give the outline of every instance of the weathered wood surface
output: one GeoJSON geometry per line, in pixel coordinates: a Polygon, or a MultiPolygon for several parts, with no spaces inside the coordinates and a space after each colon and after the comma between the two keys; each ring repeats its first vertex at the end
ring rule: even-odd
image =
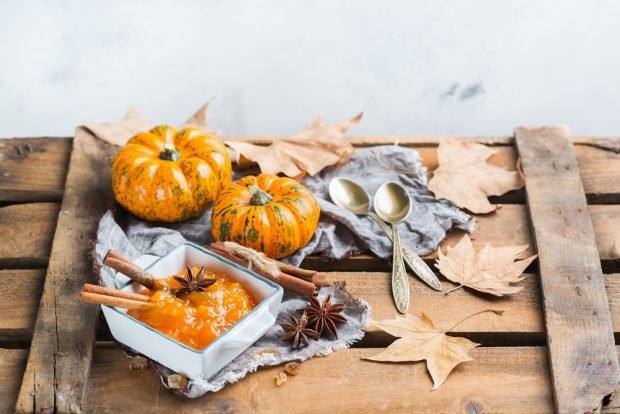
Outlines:
{"type": "MultiPolygon", "coordinates": [[[[22,138],[18,139],[0,140],[0,198],[0,202],[55,201],[60,201],[64,187],[64,182],[71,145],[71,139],[22,138]]],[[[620,184],[616,174],[620,166],[620,139],[616,138],[605,139],[590,137],[574,139],[576,153],[585,190],[590,201],[600,203],[620,203],[620,184]]],[[[395,138],[404,146],[413,147],[420,152],[423,163],[430,171],[437,167],[436,145],[441,140],[448,137],[350,137],[351,142],[358,147],[393,143],[395,138]]],[[[489,144],[504,144],[496,147],[497,153],[489,160],[492,164],[511,169],[515,167],[516,155],[512,137],[467,137],[478,142],[489,144]]],[[[518,191],[499,198],[503,202],[523,202],[523,191],[518,191]]],[[[269,143],[274,137],[226,137],[226,138],[251,140],[260,143],[269,143]]]]}
{"type": "MultiPolygon", "coordinates": [[[[310,383],[290,381],[284,388],[274,390],[273,379],[278,369],[264,370],[221,392],[196,401],[181,404],[160,387],[157,378],[150,373],[132,373],[127,370],[127,361],[118,349],[97,349],[91,380],[93,386],[88,395],[88,412],[144,411],[145,407],[160,412],[176,411],[187,412],[254,410],[261,412],[293,407],[293,411],[316,410],[316,401],[295,402],[296,396],[321,395],[320,407],[345,412],[352,406],[340,401],[332,402],[335,384],[354,400],[358,399],[372,411],[411,412],[446,411],[487,412],[548,412],[553,409],[544,348],[494,348],[474,350],[475,361],[458,368],[439,392],[430,392],[430,383],[423,364],[395,365],[358,361],[358,356],[374,350],[361,348],[340,352],[329,358],[319,358],[308,362],[310,383]],[[385,399],[377,398],[376,382],[371,376],[393,382],[386,387],[385,399]],[[353,375],[347,358],[355,359],[370,376],[353,375]],[[507,351],[503,362],[488,363],[486,352],[507,351]],[[472,387],[471,375],[482,378],[485,389],[472,387]],[[334,366],[350,370],[346,374],[334,376],[334,366]],[[274,392],[283,392],[284,404],[273,399],[274,392]],[[532,349],[539,355],[537,361],[530,361],[532,349]],[[409,387],[410,392],[402,396],[402,387],[409,387]],[[324,381],[320,385],[315,379],[322,374],[324,381]],[[142,391],[136,400],[135,388],[142,391]],[[369,369],[365,363],[376,365],[369,369]]],[[[544,334],[537,275],[528,275],[522,292],[512,298],[487,301],[477,294],[463,290],[445,296],[437,295],[413,280],[412,292],[418,299],[413,310],[423,309],[439,320],[449,320],[455,308],[467,312],[491,305],[507,309],[503,317],[481,317],[459,326],[459,332],[485,344],[502,345],[541,344],[544,334]]],[[[0,146],[0,203],[32,201],[59,201],[62,194],[63,174],[51,173],[46,163],[54,157],[68,159],[71,140],[47,147],[45,152],[30,151],[25,159],[12,162],[13,167],[5,170],[4,147],[0,146]],[[20,175],[20,187],[3,179],[3,174],[15,168],[28,169],[35,161],[41,171],[48,171],[41,187],[40,173],[20,175]]],[[[37,306],[36,295],[42,288],[42,270],[8,270],[0,272],[0,315],[10,315],[5,319],[0,318],[0,341],[22,341],[30,336],[37,306]],[[17,283],[23,276],[37,281],[28,287],[32,294],[14,292],[5,283],[17,283]]],[[[573,140],[582,179],[589,201],[599,203],[618,203],[620,199],[617,180],[620,160],[615,141],[586,137],[573,140]]],[[[389,296],[386,272],[356,272],[360,269],[390,269],[385,263],[369,256],[346,259],[341,263],[323,263],[320,258],[309,259],[310,266],[325,269],[342,269],[350,272],[328,274],[329,280],[346,280],[351,290],[372,302],[375,318],[393,317],[394,311],[389,296]]],[[[479,227],[473,238],[478,245],[487,241],[498,244],[531,242],[525,206],[507,204],[496,214],[478,217],[479,227]]],[[[601,257],[608,271],[620,268],[620,238],[615,230],[620,226],[620,207],[611,205],[589,206],[601,257]]],[[[25,363],[26,351],[0,349],[0,412],[12,411],[25,363]]],[[[513,168],[516,158],[513,137],[476,137],[477,141],[496,146],[498,153],[489,161],[504,168],[513,168]]],[[[420,151],[425,165],[430,169],[436,168],[436,144],[446,137],[400,137],[400,143],[420,151]]],[[[614,331],[620,332],[620,275],[606,275],[605,281],[611,309],[614,331]]],[[[361,346],[386,346],[393,338],[372,328],[361,346]]],[[[352,142],[359,147],[393,143],[393,137],[352,137],[352,142]]],[[[88,352],[79,360],[60,351],[52,357],[65,373],[69,372],[61,359],[72,359],[83,368],[87,364],[88,352]]],[[[14,261],[11,267],[44,267],[49,257],[49,253],[40,253],[26,266],[14,261]]],[[[55,220],[51,218],[52,228],[48,233],[36,232],[30,242],[49,246],[55,220]]],[[[522,190],[497,199],[501,203],[523,203],[525,194],[522,190]]],[[[4,258],[21,257],[17,248],[3,249],[0,243],[0,266],[4,258]]],[[[80,376],[84,369],[76,368],[76,387],[82,387],[80,376]]],[[[11,214],[19,219],[20,206],[14,204],[11,214]]],[[[453,244],[461,235],[455,232],[446,243],[453,244]]],[[[35,208],[30,212],[41,217],[46,214],[35,208]]],[[[620,407],[612,406],[607,412],[620,412],[620,407]]],[[[34,139],[25,139],[18,142],[24,146],[34,139]]],[[[253,139],[268,141],[271,137],[253,139]]],[[[26,218],[20,225],[28,225],[26,218]]]]}
{"type": "Polygon", "coordinates": [[[265,368],[218,392],[195,400],[180,402],[164,390],[158,378],[148,371],[137,373],[129,371],[127,358],[116,349],[96,349],[87,407],[95,413],[142,412],[146,406],[153,413],[177,412],[182,413],[226,412],[235,413],[277,413],[281,412],[302,413],[330,412],[337,413],[406,413],[475,412],[548,413],[553,407],[546,357],[544,348],[528,348],[479,348],[470,352],[475,360],[458,365],[439,391],[431,391],[432,383],[423,362],[404,364],[377,363],[360,359],[380,351],[374,348],[354,349],[338,352],[324,358],[316,358],[302,363],[302,371],[297,377],[292,377],[281,387],[276,387],[274,379],[281,367],[265,368]]]}
{"type": "Polygon", "coordinates": [[[55,228],[59,207],[58,203],[30,203],[0,207],[0,268],[18,267],[25,268],[46,267],[51,249],[52,236],[55,228]]]}
{"type": "MultiPolygon", "coordinates": [[[[538,275],[528,274],[525,280],[521,282],[523,290],[513,297],[493,298],[467,290],[458,290],[447,296],[429,289],[415,279],[410,280],[411,295],[416,299],[412,304],[412,312],[423,310],[437,320],[448,321],[454,318],[454,309],[459,309],[459,314],[470,314],[489,306],[500,308],[506,311],[502,317],[491,314],[482,314],[472,320],[466,321],[458,327],[458,333],[487,346],[526,345],[539,345],[545,342],[545,335],[538,275]]],[[[4,316],[0,320],[0,341],[27,341],[32,334],[43,278],[43,270],[10,270],[0,272],[0,314],[4,316]],[[23,282],[25,277],[31,282],[25,288],[16,291],[13,286],[23,282]]],[[[378,319],[392,318],[395,314],[389,288],[390,272],[332,272],[327,274],[328,281],[344,281],[351,292],[356,296],[365,298],[373,307],[373,316],[378,319]]],[[[605,275],[605,283],[610,307],[613,330],[620,338],[620,274],[605,275]]],[[[385,346],[392,342],[393,338],[379,330],[370,328],[362,346],[385,346]]],[[[109,332],[104,330],[100,332],[102,339],[110,339],[109,332]]],[[[442,279],[447,288],[454,285],[442,279]]]]}
{"type": "Polygon", "coordinates": [[[32,335],[33,328],[35,324],[39,300],[42,292],[45,274],[45,269],[31,269],[25,270],[22,269],[18,270],[0,270],[0,341],[18,341],[29,340],[32,335]]]}
{"type": "Polygon", "coordinates": [[[563,127],[519,128],[515,132],[517,146],[526,180],[526,192],[529,212],[539,256],[539,262],[551,371],[557,411],[561,413],[594,412],[599,409],[604,398],[614,392],[620,382],[620,375],[609,308],[597,246],[575,154],[570,141],[568,129],[563,127]]]}
{"type": "MultiPolygon", "coordinates": [[[[54,203],[39,203],[37,204],[22,204],[0,207],[0,234],[13,236],[0,245],[0,267],[17,267],[22,268],[45,267],[49,258],[58,205],[54,203]],[[29,234],[22,238],[21,234],[29,234]]],[[[477,249],[487,242],[499,245],[532,243],[527,218],[526,206],[507,204],[495,213],[476,217],[477,229],[471,236],[477,249]]],[[[620,205],[591,205],[589,208],[601,259],[607,272],[614,272],[620,270],[620,234],[617,230],[620,226],[620,205]]],[[[304,266],[324,270],[343,270],[356,271],[385,270],[391,268],[388,264],[367,254],[337,262],[329,262],[320,257],[310,257],[304,262],[304,266]]],[[[463,236],[464,232],[454,231],[441,246],[453,245],[463,236]]],[[[437,256],[434,252],[425,258],[431,260],[437,256]]],[[[532,246],[528,253],[535,251],[532,246]]]]}
{"type": "Polygon", "coordinates": [[[0,202],[60,201],[64,192],[64,185],[71,148],[71,139],[67,138],[54,139],[44,138],[31,138],[27,139],[0,139],[0,202]]]}
{"type": "Polygon", "coordinates": [[[17,411],[24,412],[54,410],[58,412],[81,412],[83,408],[85,388],[90,370],[96,315],[94,306],[81,303],[77,298],[83,282],[92,281],[92,266],[89,258],[90,248],[89,241],[94,238],[100,216],[108,207],[105,202],[113,199],[110,181],[100,179],[110,175],[111,158],[116,149],[78,129],[73,144],[73,148],[66,186],[41,299],[27,366],[16,405],[17,411]]]}
{"type": "Polygon", "coordinates": [[[0,349],[0,413],[10,413],[14,411],[15,403],[19,389],[21,376],[22,376],[28,355],[28,350],[18,349],[0,349]]]}
{"type": "MultiPolygon", "coordinates": [[[[458,366],[440,390],[431,392],[432,384],[423,363],[401,364],[376,363],[359,359],[379,350],[376,349],[355,349],[337,352],[325,358],[316,358],[302,364],[303,370],[299,376],[292,378],[281,388],[275,387],[274,378],[282,367],[264,368],[219,392],[194,400],[182,402],[169,394],[151,371],[138,372],[128,371],[129,361],[115,345],[102,344],[95,351],[87,401],[89,413],[143,412],[156,413],[176,412],[185,414],[196,413],[277,412],[312,413],[319,412],[318,406],[330,412],[364,412],[417,413],[440,412],[487,413],[504,412],[533,414],[553,412],[553,404],[546,349],[541,347],[476,348],[471,353],[475,360],[458,366]],[[382,385],[380,393],[375,386],[379,381],[382,385]],[[356,375],[362,368],[367,375],[356,375]]],[[[18,384],[14,379],[20,376],[26,362],[27,350],[0,349],[0,412],[11,412],[17,396],[18,384]]],[[[620,401],[614,400],[601,411],[607,414],[620,412],[620,401]]]]}

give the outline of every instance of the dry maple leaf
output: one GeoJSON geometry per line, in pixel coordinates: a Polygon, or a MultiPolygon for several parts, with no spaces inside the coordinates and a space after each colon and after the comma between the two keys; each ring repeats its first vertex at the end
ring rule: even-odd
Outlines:
{"type": "MultiPolygon", "coordinates": [[[[118,146],[124,146],[128,140],[138,133],[150,130],[155,125],[151,122],[139,111],[135,107],[130,106],[127,111],[125,116],[121,121],[109,123],[102,123],[88,122],[83,125],[92,132],[98,138],[118,146]]],[[[207,102],[182,125],[181,128],[192,126],[207,131],[207,119],[209,102],[207,102]]]]}
{"type": "Polygon", "coordinates": [[[125,145],[129,139],[138,133],[149,130],[153,126],[151,122],[146,119],[143,114],[138,111],[135,107],[130,106],[122,120],[118,122],[108,123],[102,123],[88,122],[83,125],[88,129],[97,137],[112,144],[119,146],[125,145]]]}
{"type": "Polygon", "coordinates": [[[429,316],[422,311],[419,317],[411,314],[389,320],[373,321],[374,325],[391,335],[399,338],[381,352],[365,359],[374,361],[397,362],[426,360],[426,365],[434,383],[433,390],[439,388],[451,372],[459,363],[472,360],[468,353],[472,349],[480,345],[465,338],[449,336],[445,334],[467,319],[484,312],[504,313],[500,310],[485,309],[468,316],[455,324],[450,328],[445,330],[437,329],[429,316]]]}
{"type": "Polygon", "coordinates": [[[515,261],[521,253],[528,249],[528,245],[493,247],[488,243],[480,250],[476,252],[469,236],[465,235],[455,246],[447,248],[446,255],[439,248],[438,257],[435,265],[444,276],[450,280],[460,285],[446,293],[464,286],[497,296],[519,292],[523,288],[519,286],[513,286],[512,284],[520,281],[524,278],[522,274],[527,267],[538,255],[534,255],[519,261],[515,261]]]}
{"type": "Polygon", "coordinates": [[[307,174],[314,175],[328,166],[340,166],[349,160],[353,152],[353,147],[349,142],[343,139],[344,133],[361,120],[363,112],[349,120],[333,125],[325,125],[320,115],[310,127],[306,127],[299,133],[289,138],[275,140],[270,146],[261,146],[243,142],[225,141],[225,144],[235,150],[238,163],[256,162],[263,173],[277,174],[282,173],[287,176],[295,178],[300,178],[307,174]]]}
{"type": "Polygon", "coordinates": [[[487,196],[501,195],[509,191],[521,188],[524,184],[523,177],[516,171],[508,171],[487,163],[487,159],[494,154],[496,150],[480,144],[454,138],[440,143],[438,149],[438,167],[433,173],[428,185],[429,190],[433,192],[438,200],[442,198],[449,200],[459,207],[464,208],[473,213],[488,213],[493,211],[498,207],[488,202],[487,196]]]}

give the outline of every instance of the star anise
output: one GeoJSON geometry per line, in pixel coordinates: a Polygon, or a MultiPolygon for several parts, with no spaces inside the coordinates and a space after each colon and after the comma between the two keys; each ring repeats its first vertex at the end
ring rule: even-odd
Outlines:
{"type": "Polygon", "coordinates": [[[318,340],[319,333],[316,331],[307,327],[308,319],[307,313],[305,311],[299,321],[291,314],[290,316],[290,323],[282,323],[281,325],[287,333],[280,339],[284,341],[292,341],[293,348],[297,348],[301,345],[307,346],[309,343],[308,336],[318,340]]]}
{"type": "Polygon", "coordinates": [[[323,335],[324,330],[328,331],[338,338],[336,323],[343,323],[347,322],[347,318],[340,314],[344,309],[344,304],[334,304],[330,303],[331,295],[328,295],[323,299],[322,304],[316,297],[310,297],[311,302],[310,306],[298,310],[308,313],[308,324],[312,327],[319,333],[319,337],[323,335]]]}
{"type": "Polygon", "coordinates": [[[210,286],[215,283],[217,279],[205,279],[205,270],[204,266],[201,267],[197,275],[194,275],[190,266],[187,266],[187,273],[186,277],[177,276],[173,276],[176,281],[183,287],[176,292],[176,296],[181,296],[189,293],[193,291],[204,291],[210,286]]]}

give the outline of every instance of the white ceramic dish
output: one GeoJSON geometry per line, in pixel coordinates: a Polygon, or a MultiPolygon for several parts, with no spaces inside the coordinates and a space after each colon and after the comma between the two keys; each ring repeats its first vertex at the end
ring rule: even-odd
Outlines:
{"type": "MultiPolygon", "coordinates": [[[[116,340],[171,369],[192,379],[207,379],[212,376],[262,336],[274,324],[283,294],[282,287],[245,268],[238,265],[193,243],[187,242],[178,246],[165,256],[158,258],[151,256],[143,256],[135,261],[156,278],[168,277],[184,269],[186,265],[199,267],[204,266],[209,270],[215,272],[224,272],[241,283],[253,296],[258,304],[251,312],[218,337],[215,341],[202,350],[195,350],[165,335],[128,315],[125,309],[101,306],[112,334],[116,340]]],[[[116,277],[117,287],[130,292],[138,292],[141,287],[133,283],[124,275],[117,273],[116,277]]]]}

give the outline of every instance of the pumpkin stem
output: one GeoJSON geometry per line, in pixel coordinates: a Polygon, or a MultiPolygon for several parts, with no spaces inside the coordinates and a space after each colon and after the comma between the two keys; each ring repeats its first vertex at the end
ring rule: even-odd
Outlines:
{"type": "Polygon", "coordinates": [[[172,146],[167,144],[164,150],[160,152],[159,157],[161,160],[176,161],[180,158],[181,154],[181,153],[172,146]]]}
{"type": "Polygon", "coordinates": [[[269,203],[273,198],[273,196],[261,189],[257,186],[253,185],[249,185],[248,187],[252,195],[250,201],[250,205],[255,206],[261,206],[269,203]]]}

